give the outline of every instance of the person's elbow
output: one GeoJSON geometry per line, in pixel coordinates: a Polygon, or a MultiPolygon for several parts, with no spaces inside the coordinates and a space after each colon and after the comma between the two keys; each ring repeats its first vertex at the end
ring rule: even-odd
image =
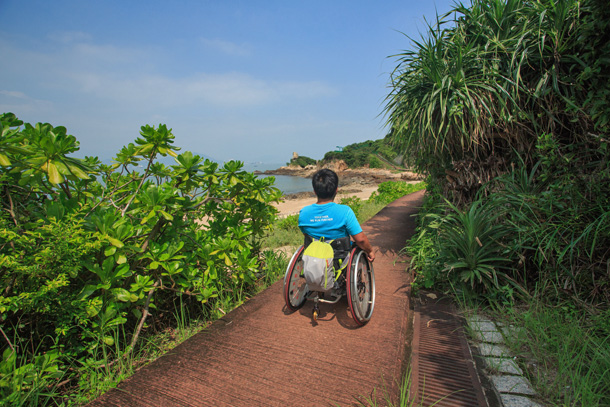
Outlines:
{"type": "Polygon", "coordinates": [[[368,241],[368,239],[364,233],[365,232],[361,232],[357,234],[352,236],[353,239],[356,244],[360,246],[366,244],[368,241]]]}

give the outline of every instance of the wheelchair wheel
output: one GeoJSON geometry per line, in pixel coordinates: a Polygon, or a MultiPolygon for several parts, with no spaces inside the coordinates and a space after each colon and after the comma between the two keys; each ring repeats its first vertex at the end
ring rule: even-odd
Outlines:
{"type": "Polygon", "coordinates": [[[368,260],[365,252],[359,249],[354,249],[350,258],[349,270],[346,283],[348,304],[353,318],[361,326],[366,324],[370,319],[373,313],[375,298],[375,284],[374,273],[372,265],[368,260]]]}
{"type": "Polygon", "coordinates": [[[284,297],[286,305],[291,311],[295,311],[301,308],[305,304],[309,290],[305,279],[303,276],[303,261],[302,257],[304,249],[302,245],[292,257],[287,268],[284,278],[284,297]]]}

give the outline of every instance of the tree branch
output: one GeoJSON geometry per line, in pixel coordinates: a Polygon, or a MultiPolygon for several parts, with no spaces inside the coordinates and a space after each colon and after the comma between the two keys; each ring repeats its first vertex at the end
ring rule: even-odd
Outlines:
{"type": "Polygon", "coordinates": [[[15,352],[15,348],[5,333],[1,327],[0,326],[0,331],[4,337],[12,351],[15,352]]]}
{"type": "Polygon", "coordinates": [[[135,198],[140,189],[147,178],[153,161],[156,153],[154,150],[151,154],[146,170],[137,188],[124,208],[121,212],[121,216],[124,217],[127,210],[135,198]]]}
{"type": "Polygon", "coordinates": [[[149,305],[156,288],[161,284],[159,279],[153,286],[149,292],[146,300],[142,316],[139,323],[133,338],[132,339],[131,345],[130,349],[128,353],[131,353],[135,347],[138,338],[142,328],[146,319],[149,314],[149,305]]]}

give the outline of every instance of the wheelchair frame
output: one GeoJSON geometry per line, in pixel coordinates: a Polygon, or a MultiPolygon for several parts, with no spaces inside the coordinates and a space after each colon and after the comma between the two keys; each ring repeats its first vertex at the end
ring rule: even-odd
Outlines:
{"type": "MultiPolygon", "coordinates": [[[[293,255],[288,265],[284,278],[284,297],[287,308],[292,311],[296,311],[304,306],[305,302],[309,299],[314,301],[312,316],[315,322],[319,313],[319,302],[326,303],[337,303],[343,296],[347,296],[348,304],[352,317],[358,325],[363,326],[370,320],[374,309],[375,297],[375,283],[373,266],[368,260],[364,251],[356,246],[349,250],[348,263],[344,274],[341,270],[337,277],[338,288],[330,290],[331,299],[320,298],[320,292],[310,292],[303,276],[303,263],[302,256],[306,245],[302,245],[293,255]]],[[[343,258],[335,256],[335,264],[343,258]]]]}

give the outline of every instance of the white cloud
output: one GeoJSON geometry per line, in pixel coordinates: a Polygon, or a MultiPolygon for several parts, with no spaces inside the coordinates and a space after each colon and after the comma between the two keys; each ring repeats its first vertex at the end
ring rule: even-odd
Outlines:
{"type": "Polygon", "coordinates": [[[211,74],[199,73],[186,78],[173,78],[157,75],[136,75],[119,78],[112,74],[79,72],[71,75],[79,91],[95,95],[96,97],[113,100],[117,103],[124,103],[133,107],[137,106],[152,108],[178,108],[200,104],[223,108],[256,107],[280,103],[289,103],[294,100],[309,99],[336,95],[336,90],[321,82],[283,82],[267,81],[242,73],[211,74]]]}
{"type": "Polygon", "coordinates": [[[48,35],[51,40],[63,43],[67,43],[82,42],[91,40],[91,36],[87,33],[79,31],[57,31],[48,35]]]}
{"type": "Polygon", "coordinates": [[[53,106],[52,102],[45,100],[37,99],[30,97],[25,93],[20,91],[0,90],[0,112],[8,112],[10,111],[16,113],[32,113],[42,111],[47,112],[51,110],[53,106]]]}
{"type": "Polygon", "coordinates": [[[201,42],[208,48],[216,50],[221,52],[227,55],[234,56],[241,56],[241,57],[250,55],[251,51],[250,46],[243,44],[237,44],[232,42],[219,39],[215,39],[201,38],[201,42]]]}
{"type": "Polygon", "coordinates": [[[155,53],[148,50],[125,48],[109,45],[99,45],[88,43],[67,44],[59,53],[36,52],[20,50],[6,43],[0,43],[0,52],[11,55],[4,68],[0,67],[0,71],[10,72],[16,87],[15,92],[20,92],[19,83],[32,91],[35,87],[40,92],[44,89],[78,98],[86,97],[96,104],[111,103],[134,109],[182,108],[201,104],[212,107],[225,108],[258,107],[337,95],[335,87],[321,81],[277,81],[264,79],[248,73],[238,72],[216,73],[196,72],[180,77],[173,77],[157,73],[163,68],[157,65],[154,58],[155,53]]]}
{"type": "Polygon", "coordinates": [[[0,95],[1,95],[12,98],[23,99],[28,99],[27,95],[25,93],[17,91],[0,90],[0,95]]]}
{"type": "Polygon", "coordinates": [[[210,73],[185,69],[179,76],[164,73],[167,67],[159,65],[158,55],[163,55],[163,50],[131,48],[85,42],[65,42],[53,49],[34,50],[20,47],[0,38],[0,54],[7,56],[0,66],[0,76],[6,79],[0,91],[0,112],[12,111],[21,119],[29,122],[48,121],[56,125],[65,125],[81,142],[81,154],[110,157],[123,145],[133,140],[142,124],[166,123],[175,130],[177,144],[187,149],[221,158],[260,154],[259,149],[272,155],[279,147],[293,151],[293,144],[304,143],[310,133],[337,134],[338,128],[321,132],[303,124],[311,119],[305,112],[313,114],[307,106],[324,104],[338,94],[338,89],[323,81],[294,79],[287,81],[270,79],[254,72],[228,72],[210,73]]]}

